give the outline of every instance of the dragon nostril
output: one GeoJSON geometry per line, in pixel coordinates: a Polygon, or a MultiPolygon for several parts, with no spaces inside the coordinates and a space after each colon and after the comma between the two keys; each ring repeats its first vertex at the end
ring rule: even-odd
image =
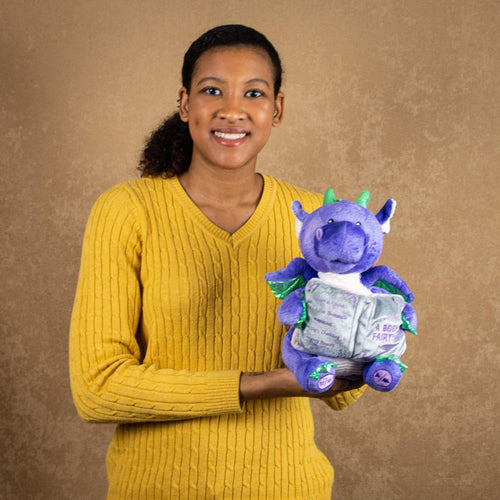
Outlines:
{"type": "Polygon", "coordinates": [[[316,231],[315,235],[317,240],[321,240],[323,236],[323,230],[321,228],[317,228],[316,231]]]}

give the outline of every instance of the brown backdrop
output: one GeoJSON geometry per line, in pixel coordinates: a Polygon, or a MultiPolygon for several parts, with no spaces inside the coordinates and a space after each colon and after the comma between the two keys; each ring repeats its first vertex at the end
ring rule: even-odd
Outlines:
{"type": "Polygon", "coordinates": [[[204,30],[221,23],[242,22],[265,32],[277,46],[285,65],[286,118],[260,159],[260,170],[317,191],[332,187],[340,197],[353,198],[364,189],[372,190],[372,210],[392,196],[400,202],[388,237],[382,260],[404,275],[416,294],[420,325],[418,338],[411,338],[404,360],[410,367],[397,390],[392,394],[368,393],[345,413],[335,413],[314,401],[318,443],[336,467],[335,499],[498,499],[498,396],[494,387],[499,362],[497,281],[499,125],[499,46],[500,4],[495,1],[437,0],[279,1],[93,0],[82,2],[35,0],[28,2],[3,2],[0,8],[1,230],[1,434],[0,497],[7,499],[103,499],[106,487],[104,457],[112,427],[84,424],[72,406],[67,373],[67,333],[79,262],[81,239],[90,207],[100,192],[115,183],[135,177],[135,167],[144,138],[175,105],[182,56],[189,43],[204,30]]]}

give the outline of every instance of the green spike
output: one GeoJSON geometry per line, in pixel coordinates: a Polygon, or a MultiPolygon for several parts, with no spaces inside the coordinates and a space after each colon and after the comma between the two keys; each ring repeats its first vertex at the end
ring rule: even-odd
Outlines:
{"type": "Polygon", "coordinates": [[[370,192],[365,190],[361,194],[358,198],[356,202],[358,204],[365,208],[367,208],[368,204],[370,200],[370,192]]]}
{"type": "Polygon", "coordinates": [[[333,189],[329,188],[325,193],[323,201],[323,205],[325,205],[333,203],[336,201],[333,189]]]}

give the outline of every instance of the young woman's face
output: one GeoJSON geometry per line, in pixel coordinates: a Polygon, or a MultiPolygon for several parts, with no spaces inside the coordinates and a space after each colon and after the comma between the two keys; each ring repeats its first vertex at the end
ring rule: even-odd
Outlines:
{"type": "Polygon", "coordinates": [[[273,67],[267,54],[260,50],[245,46],[215,48],[204,53],[198,60],[192,76],[191,89],[181,88],[180,93],[180,115],[182,120],[188,123],[191,136],[193,140],[193,154],[191,166],[195,163],[233,169],[241,167],[255,168],[257,156],[268,140],[272,127],[281,124],[283,107],[283,94],[279,93],[275,98],[273,84],[274,80],[273,67]]]}

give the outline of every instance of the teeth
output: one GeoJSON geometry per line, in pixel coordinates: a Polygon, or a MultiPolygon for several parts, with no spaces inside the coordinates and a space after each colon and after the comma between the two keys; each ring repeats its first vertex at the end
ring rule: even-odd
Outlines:
{"type": "Polygon", "coordinates": [[[217,137],[229,140],[235,140],[244,138],[246,135],[246,133],[226,133],[215,131],[214,134],[217,137]]]}

